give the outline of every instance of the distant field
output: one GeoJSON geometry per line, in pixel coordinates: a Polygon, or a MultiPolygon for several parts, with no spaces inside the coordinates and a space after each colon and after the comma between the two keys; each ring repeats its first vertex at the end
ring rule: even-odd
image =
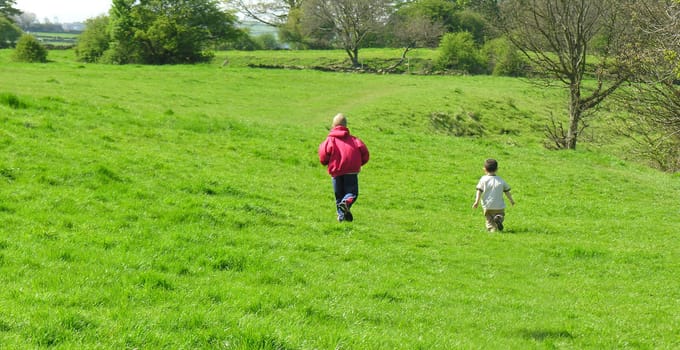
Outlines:
{"type": "Polygon", "coordinates": [[[79,34],[71,33],[58,33],[36,32],[31,32],[27,34],[35,36],[38,40],[44,44],[60,46],[72,46],[76,45],[79,34]]]}
{"type": "MultiPolygon", "coordinates": [[[[611,132],[607,115],[595,122],[576,151],[557,152],[545,150],[543,129],[549,115],[563,113],[565,92],[532,84],[528,80],[482,76],[440,76],[331,73],[309,70],[253,69],[237,62],[287,60],[313,65],[321,57],[340,60],[343,52],[224,52],[232,63],[222,66],[222,53],[210,64],[187,66],[112,66],[74,62],[72,51],[50,51],[50,64],[11,63],[8,50],[0,50],[0,348],[12,349],[673,349],[680,348],[680,246],[678,235],[680,177],[659,172],[615,154],[625,155],[626,140],[611,132]],[[316,147],[325,138],[333,114],[346,112],[351,130],[368,144],[372,158],[359,175],[361,188],[352,223],[336,223],[330,177],[317,160],[316,147]],[[475,187],[486,157],[498,158],[501,174],[512,186],[517,205],[508,209],[505,234],[490,234],[484,231],[482,213],[471,209],[475,187]]],[[[365,50],[365,57],[388,57],[397,52],[365,50]]]]}

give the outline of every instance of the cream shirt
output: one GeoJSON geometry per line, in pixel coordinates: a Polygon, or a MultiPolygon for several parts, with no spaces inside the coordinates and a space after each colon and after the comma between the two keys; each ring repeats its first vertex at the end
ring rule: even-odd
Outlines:
{"type": "Polygon", "coordinates": [[[503,199],[503,193],[511,190],[509,185],[500,177],[496,175],[483,175],[480,179],[477,185],[477,190],[482,192],[481,200],[483,209],[490,209],[494,210],[505,209],[506,205],[503,199]]]}

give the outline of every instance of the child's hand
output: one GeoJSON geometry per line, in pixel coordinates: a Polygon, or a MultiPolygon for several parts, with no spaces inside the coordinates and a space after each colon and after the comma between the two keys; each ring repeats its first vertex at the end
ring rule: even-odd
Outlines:
{"type": "Polygon", "coordinates": [[[478,208],[479,203],[478,202],[474,202],[476,203],[473,203],[472,208],[474,209],[478,208]]]}

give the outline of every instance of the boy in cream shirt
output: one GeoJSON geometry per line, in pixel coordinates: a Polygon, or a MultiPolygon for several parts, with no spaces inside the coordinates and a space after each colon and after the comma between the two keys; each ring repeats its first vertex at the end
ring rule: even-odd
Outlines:
{"type": "Polygon", "coordinates": [[[477,208],[481,202],[486,220],[486,227],[489,232],[502,231],[505,214],[505,203],[503,197],[504,193],[513,207],[515,203],[512,197],[510,186],[500,177],[496,175],[498,167],[498,162],[494,159],[486,159],[484,166],[485,175],[481,177],[476,187],[477,191],[473,208],[477,208]]]}

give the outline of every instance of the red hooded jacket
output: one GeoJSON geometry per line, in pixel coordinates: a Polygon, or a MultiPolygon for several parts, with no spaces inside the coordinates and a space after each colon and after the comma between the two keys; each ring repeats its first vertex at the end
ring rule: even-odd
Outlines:
{"type": "Polygon", "coordinates": [[[361,167],[369,161],[369,152],[365,144],[359,138],[352,136],[347,128],[343,126],[335,126],[329,133],[325,141],[320,144],[318,151],[319,159],[322,165],[328,165],[328,173],[333,177],[360,172],[361,167]]]}

